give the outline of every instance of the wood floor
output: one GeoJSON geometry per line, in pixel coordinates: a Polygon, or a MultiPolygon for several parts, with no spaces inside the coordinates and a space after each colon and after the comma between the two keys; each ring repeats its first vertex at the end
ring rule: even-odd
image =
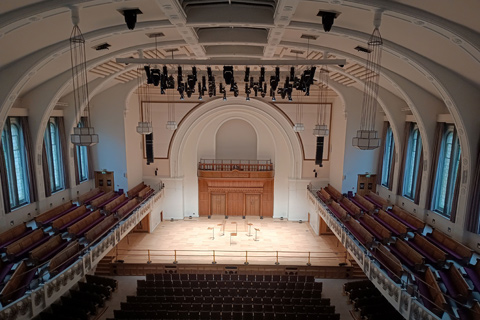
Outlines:
{"type": "Polygon", "coordinates": [[[180,264],[200,263],[210,264],[214,261],[219,264],[241,264],[245,263],[263,265],[273,265],[277,263],[283,265],[304,265],[309,264],[319,266],[338,266],[338,264],[347,262],[345,249],[335,236],[317,236],[307,222],[300,223],[270,218],[248,217],[244,219],[240,217],[230,217],[226,219],[222,216],[212,216],[211,219],[204,217],[190,219],[162,222],[153,233],[132,233],[122,240],[118,246],[111,254],[115,256],[115,260],[122,260],[126,263],[144,263],[150,261],[154,263],[171,263],[175,261],[180,264]],[[255,239],[255,228],[259,229],[255,239]],[[226,228],[223,230],[222,223],[226,228]]]}

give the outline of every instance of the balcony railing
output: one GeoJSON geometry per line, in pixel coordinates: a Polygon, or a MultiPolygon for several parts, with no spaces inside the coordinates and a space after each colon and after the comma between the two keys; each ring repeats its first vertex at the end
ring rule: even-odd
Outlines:
{"type": "Polygon", "coordinates": [[[233,170],[242,171],[274,171],[273,163],[269,160],[251,160],[221,159],[223,160],[215,159],[201,159],[198,165],[198,170],[211,171],[235,171],[233,170]]]}

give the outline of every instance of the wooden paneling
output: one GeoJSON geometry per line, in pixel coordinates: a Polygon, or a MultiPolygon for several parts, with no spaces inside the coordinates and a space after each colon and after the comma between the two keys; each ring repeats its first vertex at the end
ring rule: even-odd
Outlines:
{"type": "Polygon", "coordinates": [[[236,216],[243,216],[245,211],[244,210],[244,197],[245,197],[244,193],[240,192],[232,192],[227,194],[227,215],[236,216]]]}
{"type": "Polygon", "coordinates": [[[368,191],[376,192],[376,174],[366,175],[368,174],[360,174],[358,175],[357,186],[357,191],[356,193],[362,196],[364,196],[370,192],[368,191]]]}
{"type": "Polygon", "coordinates": [[[261,195],[259,194],[245,194],[245,215],[252,216],[260,216],[261,214],[260,210],[261,208],[260,203],[261,205],[261,195]]]}
{"type": "Polygon", "coordinates": [[[226,215],[226,194],[211,194],[211,214],[214,215],[226,215]]]}
{"type": "Polygon", "coordinates": [[[95,171],[95,187],[105,192],[114,191],[114,172],[108,171],[95,171]]]}

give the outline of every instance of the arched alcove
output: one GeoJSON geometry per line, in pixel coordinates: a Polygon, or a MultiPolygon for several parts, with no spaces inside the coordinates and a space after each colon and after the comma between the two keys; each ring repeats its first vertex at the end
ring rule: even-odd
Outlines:
{"type": "Polygon", "coordinates": [[[246,121],[239,119],[233,119],[225,122],[218,129],[215,136],[215,159],[227,159],[250,160],[257,160],[257,134],[254,128],[246,121]]]}

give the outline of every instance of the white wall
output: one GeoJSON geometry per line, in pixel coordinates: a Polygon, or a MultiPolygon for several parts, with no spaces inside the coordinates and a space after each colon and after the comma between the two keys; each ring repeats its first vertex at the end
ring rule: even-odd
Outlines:
{"type": "MultiPolygon", "coordinates": [[[[143,136],[136,132],[136,127],[139,121],[138,100],[135,94],[132,94],[128,100],[126,115],[124,120],[125,132],[126,159],[128,187],[128,190],[143,181],[143,165],[146,161],[143,156],[143,136]]],[[[150,166],[155,166],[155,162],[154,164],[150,164],[150,166]]]]}
{"type": "Polygon", "coordinates": [[[332,108],[332,126],[330,130],[331,147],[330,160],[329,183],[338,190],[342,190],[343,178],[343,170],[344,166],[346,135],[346,127],[347,123],[345,111],[345,107],[342,100],[340,98],[336,98],[332,108]]]}
{"type": "Polygon", "coordinates": [[[264,160],[262,159],[257,159],[257,135],[254,128],[246,121],[238,119],[225,121],[219,128],[216,134],[215,157],[214,159],[227,159],[250,160],[264,160]]]}

